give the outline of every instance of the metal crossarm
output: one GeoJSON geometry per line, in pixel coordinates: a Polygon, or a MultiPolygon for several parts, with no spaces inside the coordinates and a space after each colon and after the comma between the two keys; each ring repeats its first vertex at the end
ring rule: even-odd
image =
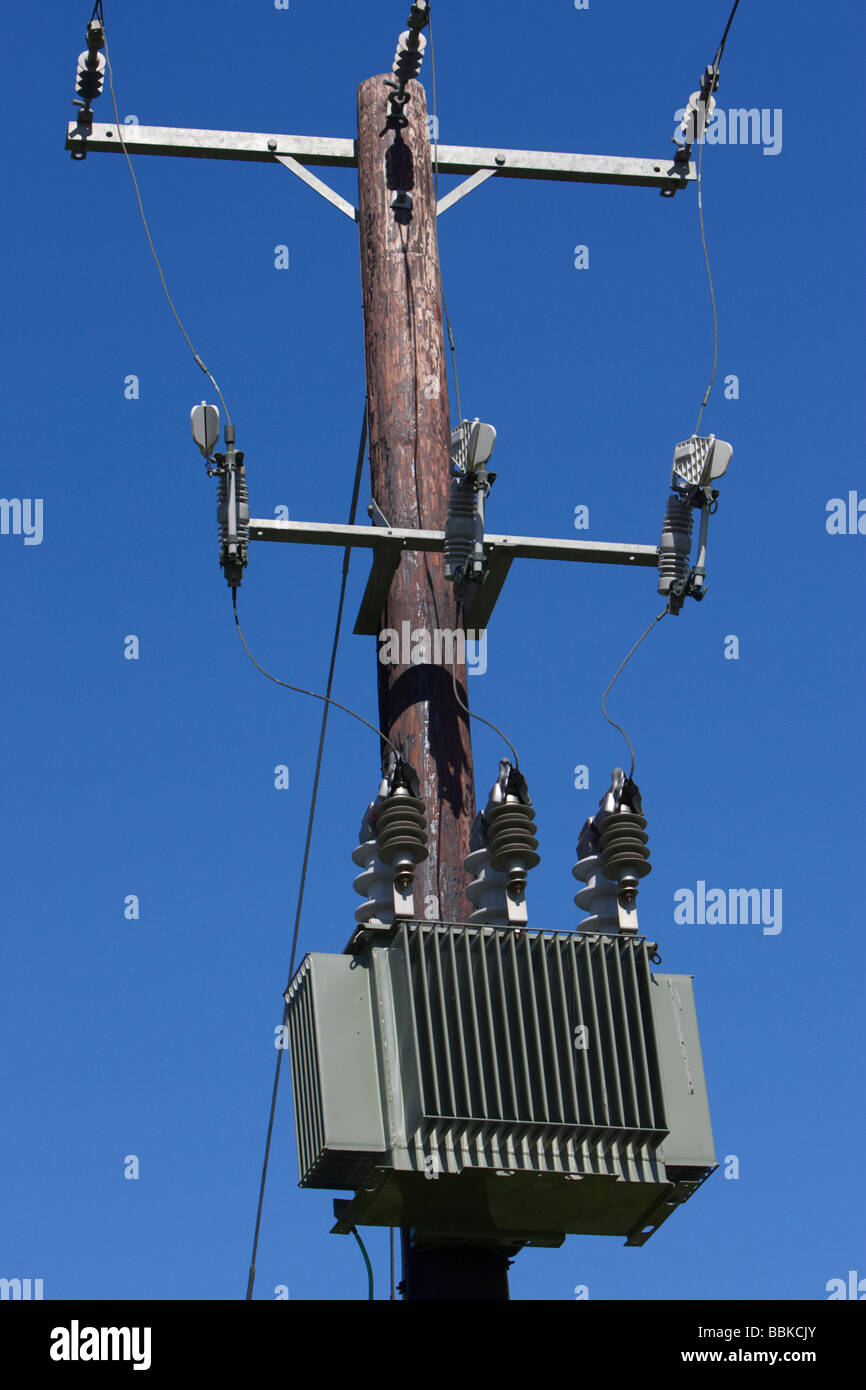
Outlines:
{"type": "MultiPolygon", "coordinates": [[[[670,192],[683,188],[696,177],[691,165],[676,164],[672,158],[653,159],[490,148],[437,145],[437,161],[439,173],[475,176],[486,170],[500,177],[525,178],[651,187],[670,192]]],[[[288,157],[303,165],[357,167],[357,142],[351,139],[137,125],[123,126],[123,142],[129,153],[269,162],[288,157]]],[[[72,121],[67,129],[66,148],[76,152],[121,152],[117,125],[94,122],[90,130],[72,121]]]]}
{"type": "MultiPolygon", "coordinates": [[[[250,519],[249,539],[276,542],[360,547],[374,550],[374,560],[354,630],[356,634],[375,635],[379,629],[379,620],[403,551],[443,552],[445,540],[444,531],[385,528],[379,526],[313,523],[259,519],[250,519]]],[[[594,541],[487,534],[483,540],[488,572],[486,582],[466,604],[464,616],[475,628],[486,625],[513,561],[517,559],[560,560],[645,567],[657,567],[658,546],[594,541]]]]}

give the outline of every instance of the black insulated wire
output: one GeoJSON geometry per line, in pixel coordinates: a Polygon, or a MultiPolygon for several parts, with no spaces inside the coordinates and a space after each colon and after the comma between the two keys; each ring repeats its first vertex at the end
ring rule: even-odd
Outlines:
{"type": "Polygon", "coordinates": [[[735,0],[713,63],[713,66],[717,73],[724,51],[730,29],[739,4],[740,0],[735,0]]]}
{"type": "Polygon", "coordinates": [[[622,734],[629,748],[631,759],[629,778],[633,780],[635,767],[635,755],[633,746],[629,737],[625,730],[608,716],[606,709],[606,700],[611,689],[633,654],[659,621],[670,611],[667,605],[653,620],[634,644],[620,665],[606,688],[602,697],[602,712],[605,720],[622,734]]]}
{"type": "Polygon", "coordinates": [[[168,287],[166,279],[150,230],[133,164],[123,134],[113,80],[113,73],[101,2],[94,11],[98,8],[100,21],[103,25],[103,39],[111,100],[120,145],[126,159],[135,191],[142,223],[151,253],[159,275],[163,290],[173,316],[185,340],[196,363],[213,385],[225,413],[226,423],[231,428],[232,421],[225,399],[215,378],[198,353],[178,313],[168,287]]]}
{"type": "MultiPolygon", "coordinates": [[[[498,734],[508,746],[514,756],[514,769],[519,772],[519,756],[514,746],[501,730],[489,720],[473,712],[463,701],[460,697],[457,688],[456,659],[456,642],[452,649],[452,684],[455,698],[460,706],[470,718],[484,724],[498,734]]],[[[465,631],[464,626],[464,617],[462,604],[458,603],[458,622],[461,630],[465,631]]]]}
{"type": "MultiPolygon", "coordinates": [[[[315,816],[329,710],[331,702],[329,697],[324,704],[306,834],[292,937],[287,981],[283,996],[284,1000],[281,1027],[286,1028],[288,1016],[288,1003],[286,996],[293,977],[315,816]]],[[[246,1296],[246,1300],[252,1300],[255,1282],[257,1249],[259,1241],[270,1151],[281,1070],[283,1049],[278,1049],[267,1130],[246,1296]]],[[[347,546],[344,552],[341,586],[337,609],[326,690],[329,696],[332,688],[342,623],[351,553],[351,547],[347,546]]],[[[365,406],[348,521],[351,526],[355,522],[368,432],[368,414],[365,406]]]]}
{"type": "MultiPolygon", "coordinates": [[[[700,143],[697,172],[697,197],[702,248],[704,256],[711,302],[713,325],[713,359],[710,377],[701,402],[694,433],[699,434],[703,414],[711,395],[716,377],[718,361],[718,320],[717,305],[708,252],[703,208],[702,189],[702,160],[706,135],[705,131],[700,143]]],[[[705,91],[707,103],[718,85],[719,69],[730,29],[740,0],[735,0],[712,65],[707,71],[705,83],[702,83],[702,91],[705,91]]]]}

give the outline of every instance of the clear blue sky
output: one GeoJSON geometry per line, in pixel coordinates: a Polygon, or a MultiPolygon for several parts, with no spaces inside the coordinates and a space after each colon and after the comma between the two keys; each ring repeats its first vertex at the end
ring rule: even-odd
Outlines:
{"type": "MultiPolygon", "coordinates": [[[[72,162],[62,144],[89,5],[52,2],[7,72],[3,497],[44,501],[42,543],[0,534],[4,604],[3,1084],[2,1277],[43,1277],[46,1298],[241,1298],[244,1294],[320,709],[263,681],[240,650],[216,553],[215,492],[189,436],[189,408],[210,392],[171,319],[145,241],[127,168],[119,156],[72,162]],[[289,790],[274,789],[276,765],[290,767],[289,790]],[[139,1157],[139,1180],[124,1179],[125,1156],[139,1157]],[[126,636],[139,637],[140,659],[124,659],[126,636]],[[139,920],[124,918],[127,895],[140,898],[139,920]]],[[[735,446],[711,536],[709,596],[653,631],[616,686],[609,709],[634,739],[654,866],[639,895],[641,930],[661,944],[664,970],[694,974],[717,1154],[739,1158],[737,1180],[722,1171],[641,1250],[612,1239],[571,1237],[559,1251],[524,1251],[511,1273],[514,1299],[568,1300],[585,1283],[592,1299],[818,1299],[852,1268],[863,1278],[862,581],[866,535],[827,532],[830,499],[866,498],[862,443],[862,187],[847,95],[857,90],[864,33],[859,5],[779,7],[741,0],[723,63],[719,107],[766,109],[781,148],[719,143],[704,152],[704,207],[719,309],[719,376],[702,425],[735,446]],[[782,891],[782,928],[675,923],[674,894],[697,885],[782,891]]],[[[498,428],[491,530],[657,543],[674,444],[692,433],[712,360],[712,325],[694,188],[670,201],[651,191],[495,179],[442,217],[441,250],[465,410],[498,428]],[[574,531],[577,506],[589,507],[589,531],[574,531]]],[[[365,392],[356,227],[279,167],[153,157],[136,162],[145,205],[179,312],[227,398],[246,454],[253,515],[345,521],[365,392]],[[275,269],[275,246],[289,247],[289,270],[275,269]]],[[[675,118],[717,48],[730,4],[619,1],[434,3],[440,137],[444,142],[657,157],[670,153],[675,118]]],[[[618,662],[661,605],[653,571],[516,563],[490,625],[487,673],[471,681],[472,704],[517,743],[537,811],[542,862],[529,883],[533,926],[573,929],[575,838],[626,750],[600,716],[600,696],[618,662]],[[590,790],[574,789],[575,765],[589,766],[590,790]]],[[[357,83],[390,65],[407,0],[175,5],[104,4],[120,111],[144,123],[352,137],[357,83]]],[[[299,1191],[288,1071],[283,1074],[255,1293],[327,1300],[365,1297],[365,1270],[353,1240],[329,1235],[332,1194],[299,1191]]],[[[324,686],[342,555],[257,545],[240,596],[242,619],[257,659],[286,680],[324,686]]],[[[330,726],[299,950],[341,951],[354,921],[352,846],[378,776],[376,738],[336,713],[330,726]]],[[[355,556],[334,694],[375,719],[375,643],[350,634],[369,563],[355,556]]],[[[502,745],[482,726],[474,739],[479,798],[494,780],[502,745]]],[[[387,1234],[369,1233],[380,1297],[387,1293],[387,1234]]],[[[351,198],[354,174],[335,170],[330,182],[351,198]]]]}

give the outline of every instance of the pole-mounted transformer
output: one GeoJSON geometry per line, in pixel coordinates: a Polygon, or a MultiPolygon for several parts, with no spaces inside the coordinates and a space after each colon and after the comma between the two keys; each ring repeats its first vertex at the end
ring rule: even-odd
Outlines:
{"type": "Polygon", "coordinates": [[[335,1198],[335,1233],[348,1234],[361,1225],[402,1227],[412,1256],[453,1249],[469,1269],[481,1255],[502,1270],[524,1245],[558,1246],[568,1234],[619,1235],[641,1246],[716,1168],[691,976],[659,974],[657,946],[638,935],[634,904],[639,880],[649,872],[646,826],[638,786],[618,768],[596,814],[582,829],[576,876],[585,883],[576,901],[591,913],[577,932],[559,930],[555,920],[527,923],[525,876],[539,862],[531,802],[523,775],[506,759],[475,827],[465,869],[474,876],[467,895],[477,908],[467,924],[415,917],[407,880],[427,848],[413,771],[393,757],[362,826],[355,888],[368,899],[355,914],[359,925],[342,955],[310,953],[298,968],[286,996],[301,1187],[353,1191],[352,1199],[335,1198]]]}

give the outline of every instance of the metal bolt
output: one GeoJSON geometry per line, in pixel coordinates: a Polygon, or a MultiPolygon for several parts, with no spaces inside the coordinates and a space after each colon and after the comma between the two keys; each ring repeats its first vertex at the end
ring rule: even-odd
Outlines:
{"type": "Polygon", "coordinates": [[[506,162],[505,156],[501,154],[497,154],[495,157],[495,163],[500,166],[505,164],[506,162]]]}
{"type": "Polygon", "coordinates": [[[268,150],[275,151],[277,147],[277,141],[272,138],[268,140],[268,150]]]}

